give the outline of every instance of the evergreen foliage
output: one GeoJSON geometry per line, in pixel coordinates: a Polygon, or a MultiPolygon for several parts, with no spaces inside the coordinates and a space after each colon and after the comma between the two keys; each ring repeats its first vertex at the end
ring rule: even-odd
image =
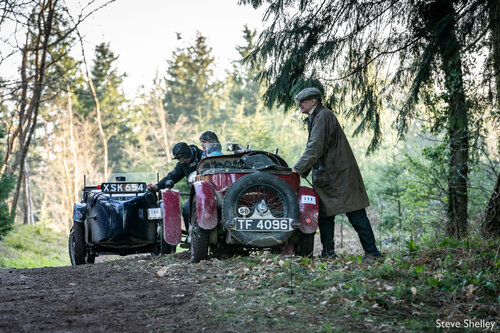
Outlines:
{"type": "MultiPolygon", "coordinates": [[[[102,118],[109,149],[109,167],[116,171],[133,172],[158,171],[161,177],[171,170],[177,161],[170,158],[172,146],[179,141],[199,145],[198,136],[207,129],[216,132],[224,147],[226,142],[239,143],[252,149],[278,152],[291,166],[297,161],[307,142],[307,131],[297,113],[284,112],[296,108],[293,96],[305,86],[316,85],[324,92],[324,103],[333,109],[346,132],[361,169],[372,205],[369,209],[370,219],[384,237],[408,241],[412,249],[417,249],[421,240],[441,237],[445,230],[452,181],[465,179],[467,198],[465,213],[473,231],[484,216],[484,208],[499,173],[497,149],[491,140],[498,141],[498,129],[491,120],[495,119],[494,97],[488,89],[492,76],[492,58],[485,59],[485,74],[476,75],[472,56],[486,47],[481,35],[485,30],[484,4],[479,2],[465,3],[463,8],[454,3],[445,10],[434,10],[439,1],[361,2],[255,1],[255,5],[270,4],[268,15],[271,25],[256,41],[256,31],[244,26],[242,43],[236,48],[243,62],[236,58],[223,80],[214,76],[215,62],[208,41],[200,33],[187,46],[179,48],[171,55],[167,72],[158,75],[152,88],[137,94],[131,103],[120,90],[125,76],[116,69],[117,58],[107,42],[97,45],[91,75],[101,107],[102,118]],[[465,169],[455,168],[453,153],[464,153],[465,169]],[[388,127],[393,121],[399,134],[388,127]],[[362,154],[378,148],[378,154],[362,154]],[[421,137],[431,135],[432,144],[421,137]],[[370,130],[374,137],[360,135],[370,130]],[[405,131],[410,139],[401,142],[405,131]]],[[[80,62],[67,55],[74,40],[68,39],[67,43],[56,43],[51,50],[52,64],[46,74],[45,97],[33,147],[29,153],[36,222],[45,221],[66,232],[71,225],[71,205],[77,199],[85,174],[102,172],[103,143],[95,121],[96,107],[80,62]],[[47,184],[60,184],[60,191],[47,191],[47,184]]],[[[0,180],[0,203],[8,197],[11,179],[0,180]]],[[[183,180],[175,187],[186,193],[188,188],[183,180]]],[[[2,112],[2,122],[9,111],[7,106],[2,112]]]]}
{"type": "MultiPolygon", "coordinates": [[[[315,85],[324,90],[325,104],[335,110],[347,110],[347,115],[360,122],[354,134],[369,130],[374,135],[367,152],[373,152],[382,142],[380,115],[386,105],[392,106],[398,111],[395,123],[400,139],[407,133],[410,122],[418,116],[420,102],[430,110],[435,122],[432,126],[435,132],[446,132],[448,173],[448,233],[455,237],[462,237],[467,233],[468,169],[471,132],[470,128],[475,113],[488,116],[490,107],[483,104],[481,108],[472,108],[467,99],[469,95],[481,93],[470,91],[465,81],[469,72],[464,70],[464,59],[485,47],[477,46],[488,30],[487,18],[489,6],[485,1],[464,2],[443,0],[421,1],[345,2],[331,0],[323,1],[267,1],[266,19],[272,24],[261,34],[256,50],[246,58],[254,66],[265,62],[266,66],[260,77],[263,82],[270,82],[264,97],[268,105],[280,104],[288,109],[292,107],[294,95],[304,87],[315,85]],[[442,90],[437,102],[430,98],[429,91],[442,90]],[[396,63],[397,69],[391,69],[396,63]]],[[[262,0],[241,0],[245,4],[252,4],[255,8],[264,4],[262,0]]],[[[491,68],[483,78],[484,82],[491,81],[491,68]]]]}
{"type": "MultiPolygon", "coordinates": [[[[264,86],[258,82],[257,78],[260,71],[264,68],[261,66],[242,66],[238,60],[233,66],[233,71],[230,73],[227,84],[229,87],[229,100],[232,104],[228,107],[234,109],[243,104],[244,111],[243,109],[244,115],[250,115],[261,110],[262,107],[260,99],[264,92],[264,86]]],[[[243,31],[243,37],[247,45],[237,46],[236,48],[242,60],[245,58],[254,50],[256,46],[255,42],[256,32],[249,29],[246,25],[243,31]]]]}
{"type": "Polygon", "coordinates": [[[208,115],[212,114],[216,105],[214,98],[219,87],[219,83],[213,79],[213,66],[214,58],[211,54],[211,48],[207,45],[205,37],[198,33],[194,44],[185,48],[179,48],[173,52],[172,59],[168,61],[167,77],[165,78],[166,88],[166,92],[163,101],[164,107],[168,114],[168,122],[174,122],[182,115],[186,116],[189,120],[193,120],[198,115],[208,115]]]}
{"type": "Polygon", "coordinates": [[[12,190],[13,190],[15,183],[15,178],[8,176],[3,176],[0,180],[0,239],[4,237],[13,227],[13,220],[10,214],[9,207],[6,201],[10,196],[12,190]]]}
{"type": "MultiPolygon", "coordinates": [[[[475,42],[485,34],[487,27],[485,19],[488,8],[484,1],[474,1],[463,5],[458,1],[386,1],[382,2],[302,1],[277,1],[241,0],[242,4],[252,4],[255,8],[268,3],[265,19],[272,24],[261,34],[255,51],[245,59],[255,66],[266,62],[266,67],[259,78],[270,83],[264,98],[268,105],[279,104],[289,109],[294,107],[294,96],[304,87],[316,85],[325,92],[325,106],[339,110],[349,108],[349,115],[362,119],[359,130],[371,130],[375,135],[368,151],[373,151],[381,142],[379,113],[385,105],[399,103],[398,120],[396,124],[401,137],[406,133],[409,123],[417,114],[416,107],[420,101],[427,102],[430,85],[441,81],[437,58],[441,46],[448,47],[441,38],[451,24],[455,25],[458,41],[466,50],[479,49],[475,42]],[[442,13],[438,21],[431,23],[426,13],[442,13]],[[390,69],[397,65],[396,72],[390,69]],[[402,89],[407,89],[408,93],[402,93],[402,89]],[[446,3],[453,7],[444,8],[446,3]]],[[[491,70],[485,72],[485,79],[491,80],[491,70]]],[[[444,123],[436,122],[438,127],[444,123]]]]}
{"type": "MultiPolygon", "coordinates": [[[[109,159],[113,163],[112,167],[117,171],[126,170],[128,162],[128,153],[123,146],[130,142],[132,144],[136,142],[132,129],[136,127],[138,121],[137,114],[129,111],[129,102],[124,95],[121,86],[127,74],[119,73],[116,67],[116,61],[118,58],[111,49],[109,43],[101,43],[95,47],[95,58],[92,65],[91,74],[92,80],[101,109],[102,114],[103,128],[108,139],[109,159]]],[[[77,111],[80,116],[85,118],[90,117],[94,118],[96,105],[86,80],[80,80],[81,86],[76,92],[78,98],[77,111]]]]}
{"type": "MultiPolygon", "coordinates": [[[[11,192],[14,188],[15,182],[15,178],[11,176],[5,175],[0,178],[0,240],[12,229],[14,220],[10,214],[9,206],[6,202],[10,196],[11,192]]],[[[0,128],[0,139],[3,139],[5,136],[5,130],[2,128],[0,128]]],[[[3,151],[0,151],[0,161],[3,160],[3,151]]],[[[2,105],[0,103],[0,109],[4,109],[2,105]]]]}

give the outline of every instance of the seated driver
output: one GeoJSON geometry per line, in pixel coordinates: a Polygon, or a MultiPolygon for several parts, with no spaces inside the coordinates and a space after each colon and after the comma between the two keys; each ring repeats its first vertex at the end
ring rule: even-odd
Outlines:
{"type": "Polygon", "coordinates": [[[209,130],[202,133],[199,138],[204,153],[203,157],[218,156],[219,156],[223,155],[222,151],[222,147],[218,138],[218,137],[215,132],[209,130]]]}
{"type": "MultiPolygon", "coordinates": [[[[147,189],[151,191],[157,191],[166,188],[173,188],[174,185],[185,177],[187,179],[190,174],[196,170],[198,164],[202,158],[203,150],[199,149],[197,146],[193,145],[188,146],[186,142],[180,142],[175,144],[172,151],[174,159],[178,159],[178,162],[173,170],[169,173],[155,185],[149,184],[147,185],[147,189]]],[[[182,210],[183,219],[187,230],[188,230],[189,223],[188,219],[190,207],[189,206],[189,200],[187,200],[182,210]]]]}

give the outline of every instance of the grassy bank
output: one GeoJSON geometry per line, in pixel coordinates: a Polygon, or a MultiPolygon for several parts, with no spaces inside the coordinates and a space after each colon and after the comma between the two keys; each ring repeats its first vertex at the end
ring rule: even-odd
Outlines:
{"type": "MultiPolygon", "coordinates": [[[[230,260],[216,261],[226,278],[218,281],[204,291],[203,300],[212,315],[205,320],[223,323],[239,331],[253,331],[258,327],[265,327],[267,331],[385,331],[436,331],[438,320],[450,322],[460,322],[462,328],[469,328],[498,320],[500,299],[498,289],[500,285],[498,241],[474,241],[454,242],[446,239],[441,244],[413,251],[388,254],[384,259],[370,264],[364,264],[358,256],[346,256],[330,260],[309,259],[262,254],[230,260]]],[[[495,322],[496,330],[500,322],[495,322]]]]}
{"type": "Polygon", "coordinates": [[[49,227],[42,225],[15,225],[14,229],[5,238],[0,241],[0,268],[31,268],[53,266],[61,266],[70,265],[67,243],[67,236],[57,232],[49,227]]]}

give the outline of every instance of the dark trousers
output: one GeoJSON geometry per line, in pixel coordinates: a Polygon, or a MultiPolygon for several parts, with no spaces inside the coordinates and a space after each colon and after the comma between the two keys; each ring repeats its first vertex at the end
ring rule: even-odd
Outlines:
{"type": "MultiPolygon", "coordinates": [[[[376,255],[380,255],[375,243],[375,239],[373,231],[365,209],[355,211],[346,213],[349,221],[358,234],[362,246],[365,252],[376,255]]],[[[335,246],[334,241],[334,226],[335,216],[330,216],[328,217],[319,217],[319,222],[320,236],[323,247],[326,251],[334,250],[335,246]]]]}
{"type": "Polygon", "coordinates": [[[189,231],[189,220],[190,204],[190,200],[187,200],[185,204],[182,209],[182,215],[183,217],[186,230],[187,231],[189,231]]]}

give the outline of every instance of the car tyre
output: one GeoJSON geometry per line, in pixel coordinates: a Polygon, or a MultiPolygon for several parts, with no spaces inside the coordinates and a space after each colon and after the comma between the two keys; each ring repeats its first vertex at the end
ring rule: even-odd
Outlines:
{"type": "MultiPolygon", "coordinates": [[[[277,176],[263,172],[256,172],[244,176],[235,181],[229,188],[226,193],[222,202],[222,221],[230,221],[238,217],[239,199],[254,189],[258,191],[265,191],[275,198],[274,202],[277,206],[276,209],[282,211],[277,214],[273,214],[276,218],[284,217],[298,220],[299,216],[299,207],[296,193],[292,189],[285,181],[277,176]]],[[[232,231],[232,236],[239,242],[243,244],[252,245],[262,234],[256,232],[232,231]]],[[[287,240],[293,235],[294,231],[285,231],[267,232],[266,235],[275,239],[276,243],[271,246],[283,244],[287,240]]],[[[261,197],[249,194],[250,198],[246,202],[253,201],[252,205],[257,204],[261,197]]]]}
{"type": "Polygon", "coordinates": [[[84,226],[83,222],[74,222],[74,223],[69,235],[69,252],[71,263],[73,266],[85,264],[86,262],[85,240],[84,237],[85,233],[84,226]]]}
{"type": "Polygon", "coordinates": [[[164,227],[163,223],[161,223],[160,248],[160,254],[164,255],[167,254],[171,254],[176,252],[176,247],[175,245],[171,245],[166,242],[164,236],[164,227]]]}
{"type": "Polygon", "coordinates": [[[189,233],[190,237],[191,247],[191,263],[197,263],[202,260],[206,260],[208,256],[209,238],[209,231],[199,227],[196,220],[196,202],[193,200],[191,203],[191,213],[189,233]]]}

